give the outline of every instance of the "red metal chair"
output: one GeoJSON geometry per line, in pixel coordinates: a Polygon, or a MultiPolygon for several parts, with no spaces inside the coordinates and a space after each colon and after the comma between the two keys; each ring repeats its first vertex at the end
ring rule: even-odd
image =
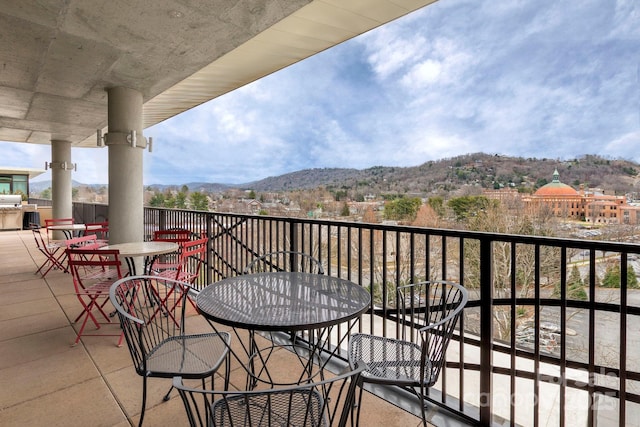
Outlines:
{"type": "Polygon", "coordinates": [[[184,229],[178,229],[172,230],[158,230],[154,232],[153,241],[161,241],[178,243],[179,247],[177,252],[160,256],[153,264],[153,270],[156,272],[160,272],[164,270],[176,270],[180,264],[182,244],[191,240],[191,231],[184,229]]]}
{"type": "Polygon", "coordinates": [[[122,278],[121,269],[121,263],[118,250],[84,249],[67,249],[66,251],[73,280],[75,293],[83,308],[81,312],[73,322],[77,322],[82,318],[82,323],[78,331],[74,346],[78,343],[82,336],[119,336],[118,347],[122,344],[123,336],[122,332],[100,334],[96,333],[90,334],[84,332],[88,321],[91,320],[98,330],[101,325],[107,323],[112,323],[111,318],[105,310],[105,306],[109,301],[109,288],[116,281],[122,278]],[[98,313],[106,321],[98,321],[97,316],[98,313]]]}
{"type": "MultiPolygon", "coordinates": [[[[181,243],[180,259],[176,269],[167,269],[154,273],[154,276],[176,280],[193,285],[199,276],[202,265],[204,264],[207,251],[207,246],[208,238],[205,237],[200,239],[181,243]]],[[[196,307],[195,303],[189,295],[188,300],[195,309],[196,307]]]]}
{"type": "MultiPolygon", "coordinates": [[[[181,244],[180,258],[175,269],[165,269],[157,272],[153,275],[177,280],[191,284],[193,284],[199,275],[201,267],[204,264],[206,255],[208,238],[204,237],[196,240],[183,242],[181,244]]],[[[154,263],[151,269],[156,270],[154,263]]]]}
{"type": "Polygon", "coordinates": [[[64,272],[68,272],[68,268],[64,265],[66,258],[66,254],[64,251],[64,245],[56,243],[51,243],[45,242],[44,236],[42,234],[40,226],[34,223],[30,224],[38,250],[45,255],[46,259],[34,274],[41,273],[43,278],[52,269],[58,269],[64,272]],[[62,249],[61,253],[58,252],[62,249]]]}
{"type": "Polygon", "coordinates": [[[56,218],[54,219],[45,219],[45,225],[47,232],[47,241],[50,242],[55,239],[50,238],[50,234],[49,231],[53,232],[55,230],[49,230],[49,228],[53,226],[64,225],[70,225],[74,224],[74,219],[72,218],[56,218]]]}
{"type": "Polygon", "coordinates": [[[93,249],[98,249],[101,247],[106,245],[103,241],[99,240],[96,234],[90,234],[92,235],[87,235],[73,238],[65,240],[65,244],[67,249],[86,249],[84,250],[93,249]]]}
{"type": "Polygon", "coordinates": [[[85,235],[92,234],[97,236],[98,241],[104,243],[104,245],[108,244],[109,237],[109,230],[108,221],[103,222],[85,223],[85,235]]]}

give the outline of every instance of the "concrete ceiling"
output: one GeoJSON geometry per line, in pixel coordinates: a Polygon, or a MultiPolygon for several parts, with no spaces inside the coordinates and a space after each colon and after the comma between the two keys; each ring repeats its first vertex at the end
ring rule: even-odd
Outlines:
{"type": "Polygon", "coordinates": [[[431,3],[436,0],[89,0],[0,0],[0,141],[49,144],[52,139],[67,140],[76,146],[96,146],[96,129],[105,129],[107,122],[107,88],[121,86],[136,89],[144,95],[144,128],[160,122],[431,3]]]}

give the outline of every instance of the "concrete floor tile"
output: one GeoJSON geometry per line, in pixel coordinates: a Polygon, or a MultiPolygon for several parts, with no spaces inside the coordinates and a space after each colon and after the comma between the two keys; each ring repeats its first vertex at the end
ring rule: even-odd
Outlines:
{"type": "Polygon", "coordinates": [[[124,414],[108,388],[99,377],[91,380],[76,384],[55,393],[47,393],[37,399],[24,401],[11,407],[3,409],[0,413],[0,425],[7,426],[57,426],[74,427],[101,426],[110,427],[126,421],[124,414]]]}
{"type": "Polygon", "coordinates": [[[71,386],[99,377],[99,373],[87,353],[80,347],[70,348],[65,352],[57,353],[53,355],[10,367],[0,371],[0,407],[5,408],[10,407],[24,401],[40,398],[49,394],[58,392],[71,386]]]}
{"type": "Polygon", "coordinates": [[[67,326],[38,333],[21,336],[3,342],[0,346],[0,370],[10,367],[31,362],[40,359],[48,357],[58,353],[64,353],[70,350],[70,345],[75,339],[76,333],[68,324],[67,326]]]}
{"type": "Polygon", "coordinates": [[[0,322],[0,342],[21,336],[47,331],[68,326],[69,323],[65,315],[59,310],[55,311],[49,311],[42,313],[36,313],[29,316],[9,319],[0,322]]]}

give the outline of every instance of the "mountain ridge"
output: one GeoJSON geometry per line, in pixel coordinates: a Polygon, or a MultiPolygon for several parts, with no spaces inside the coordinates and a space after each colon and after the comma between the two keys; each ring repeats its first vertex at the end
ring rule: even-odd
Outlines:
{"type": "MultiPolygon", "coordinates": [[[[551,181],[555,169],[559,171],[561,181],[576,188],[580,185],[602,188],[608,192],[623,193],[640,190],[640,165],[630,160],[605,158],[597,155],[587,155],[567,160],[556,159],[515,157],[482,153],[473,153],[427,162],[417,166],[400,167],[394,166],[374,166],[366,169],[344,168],[309,168],[242,184],[194,182],[170,185],[151,184],[144,187],[163,192],[168,189],[179,189],[186,185],[191,191],[222,192],[233,189],[268,192],[310,190],[322,187],[338,191],[347,189],[361,193],[375,193],[430,194],[457,191],[469,186],[488,188],[510,187],[531,190],[551,181]]],[[[31,183],[31,191],[41,191],[51,185],[50,181],[31,183]]],[[[84,184],[73,181],[72,186],[87,186],[93,188],[105,187],[106,184],[84,184]]]]}

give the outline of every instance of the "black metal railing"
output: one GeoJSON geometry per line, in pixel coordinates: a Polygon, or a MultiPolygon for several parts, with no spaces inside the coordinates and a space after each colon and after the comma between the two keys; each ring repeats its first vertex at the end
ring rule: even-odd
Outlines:
{"type": "MultiPolygon", "coordinates": [[[[454,341],[449,348],[447,365],[430,399],[475,423],[483,425],[624,425],[640,415],[640,294],[634,274],[640,266],[640,244],[514,235],[318,220],[145,208],[144,223],[146,236],[151,236],[154,229],[182,227],[209,235],[209,254],[205,270],[196,285],[202,287],[226,277],[238,275],[255,256],[277,250],[305,251],[322,262],[326,274],[345,278],[367,288],[373,295],[370,311],[360,322],[360,330],[385,336],[397,336],[399,325],[396,321],[395,287],[418,280],[439,279],[458,281],[469,290],[470,299],[454,341]]],[[[344,329],[325,344],[329,347],[339,344],[344,329]]],[[[346,359],[346,351],[340,350],[337,355],[346,359]]]]}

